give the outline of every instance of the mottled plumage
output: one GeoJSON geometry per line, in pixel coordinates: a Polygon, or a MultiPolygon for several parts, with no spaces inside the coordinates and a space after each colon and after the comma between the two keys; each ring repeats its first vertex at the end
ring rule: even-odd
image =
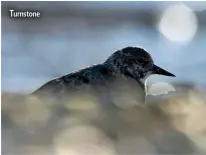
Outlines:
{"type": "Polygon", "coordinates": [[[104,63],[92,66],[60,77],[52,80],[46,83],[33,93],[33,94],[37,95],[46,96],[61,97],[62,95],[66,96],[70,96],[74,93],[83,92],[92,92],[97,95],[103,96],[106,98],[112,97],[111,96],[116,93],[113,91],[120,91],[127,92],[129,87],[135,87],[139,89],[137,89],[143,97],[144,101],[145,93],[145,80],[149,75],[154,74],[159,74],[169,76],[174,76],[174,75],[162,69],[155,65],[152,58],[149,53],[145,50],[141,48],[137,47],[127,47],[113,53],[104,63]]]}

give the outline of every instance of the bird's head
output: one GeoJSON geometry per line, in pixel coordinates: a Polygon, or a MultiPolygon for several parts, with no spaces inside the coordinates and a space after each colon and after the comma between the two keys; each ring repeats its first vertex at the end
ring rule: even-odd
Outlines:
{"type": "Polygon", "coordinates": [[[127,47],[113,53],[105,62],[107,65],[108,63],[113,70],[113,71],[128,77],[135,79],[136,81],[140,81],[143,85],[144,80],[149,76],[153,74],[157,74],[166,76],[170,76],[175,77],[175,75],[161,68],[154,64],[153,60],[151,56],[147,51],[142,48],[136,47],[127,47]]]}

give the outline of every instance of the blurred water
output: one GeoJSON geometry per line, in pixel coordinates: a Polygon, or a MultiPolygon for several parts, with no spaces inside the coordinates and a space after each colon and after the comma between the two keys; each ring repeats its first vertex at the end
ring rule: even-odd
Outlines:
{"type": "Polygon", "coordinates": [[[167,81],[187,81],[194,82],[198,84],[206,84],[205,80],[206,74],[205,65],[206,67],[206,55],[205,51],[206,37],[206,31],[204,27],[198,30],[192,41],[186,44],[168,41],[154,26],[146,26],[135,21],[116,21],[100,19],[72,17],[64,17],[60,18],[54,17],[43,17],[39,20],[17,20],[2,16],[2,91],[29,92],[33,91],[45,82],[50,79],[90,65],[103,62],[111,53],[118,49],[128,46],[141,46],[148,50],[152,55],[156,64],[166,69],[175,74],[178,77],[174,79],[156,76],[152,80],[159,79],[167,81]]]}

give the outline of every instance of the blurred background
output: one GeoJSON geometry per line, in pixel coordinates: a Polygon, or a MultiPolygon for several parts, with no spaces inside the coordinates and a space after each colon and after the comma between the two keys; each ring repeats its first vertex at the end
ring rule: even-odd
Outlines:
{"type": "Polygon", "coordinates": [[[206,41],[206,2],[151,2],[146,2],[2,2],[2,91],[11,92],[21,92],[30,93],[47,81],[58,76],[95,64],[103,62],[108,56],[116,50],[128,46],[141,46],[148,50],[152,55],[156,64],[165,68],[176,75],[178,78],[171,78],[155,76],[151,80],[157,80],[159,79],[169,81],[174,80],[176,81],[193,82],[197,84],[206,84],[206,69],[205,71],[206,61],[205,47],[206,41]],[[17,10],[36,10],[41,12],[41,19],[17,19],[9,18],[9,9],[13,8],[17,10]]]}
{"type": "MultiPolygon", "coordinates": [[[[206,154],[206,123],[205,119],[206,109],[205,87],[206,83],[206,54],[205,50],[206,40],[206,2],[96,2],[16,2],[1,2],[2,44],[2,128],[2,154],[7,155],[21,154],[30,155],[38,154],[71,155],[95,155],[100,154],[104,155],[125,154],[206,154]],[[182,95],[162,100],[155,101],[152,97],[150,102],[159,103],[146,106],[128,104],[132,100],[132,96],[118,101],[125,102],[107,108],[100,106],[94,96],[90,97],[80,96],[68,104],[54,104],[49,101],[42,101],[34,96],[24,96],[35,90],[50,79],[54,78],[91,65],[101,63],[113,52],[127,46],[140,46],[149,51],[157,65],[175,74],[176,78],[153,76],[148,79],[148,83],[159,83],[165,87],[171,87],[168,83],[172,83],[178,93],[182,95]],[[32,10],[41,12],[41,19],[15,19],[9,17],[9,9],[20,10],[32,10]]],[[[155,93],[160,95],[163,87],[155,89],[155,93]]],[[[164,98],[165,94],[159,98],[164,98]]]]}

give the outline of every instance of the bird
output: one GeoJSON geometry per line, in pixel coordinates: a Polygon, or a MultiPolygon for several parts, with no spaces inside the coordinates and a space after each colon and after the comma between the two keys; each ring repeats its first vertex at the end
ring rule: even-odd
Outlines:
{"type": "MultiPolygon", "coordinates": [[[[104,94],[103,96],[107,99],[116,94],[116,98],[120,98],[122,93],[128,93],[128,87],[136,87],[140,93],[141,102],[145,102],[146,94],[146,86],[145,82],[147,78],[151,75],[157,74],[159,75],[175,77],[175,75],[156,65],[153,60],[151,55],[144,48],[140,47],[133,46],[129,46],[124,48],[117,50],[112,54],[102,63],[90,66],[68,74],[59,77],[51,80],[42,85],[41,87],[32,93],[32,95],[43,96],[47,96],[54,97],[60,99],[64,96],[71,96],[76,93],[77,95],[79,92],[79,97],[84,92],[93,92],[95,95],[104,94]]],[[[129,91],[135,95],[137,95],[133,91],[129,91]]]]}

